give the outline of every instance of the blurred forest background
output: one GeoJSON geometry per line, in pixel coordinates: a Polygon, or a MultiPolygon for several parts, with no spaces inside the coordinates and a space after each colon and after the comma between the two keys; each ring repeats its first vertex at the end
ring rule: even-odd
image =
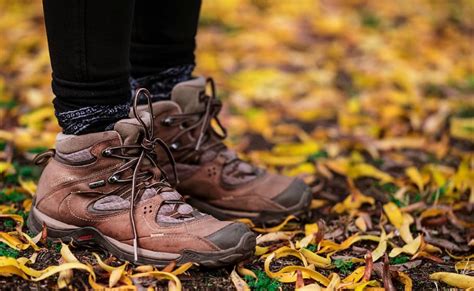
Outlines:
{"type": "MultiPolygon", "coordinates": [[[[224,122],[230,133],[229,145],[244,152],[244,157],[272,170],[300,176],[314,188],[313,215],[309,221],[297,221],[291,217],[277,228],[255,228],[261,234],[257,255],[229,277],[232,268],[205,272],[195,268],[179,276],[184,286],[226,288],[240,284],[261,290],[301,288],[305,285],[314,284],[356,288],[394,285],[401,290],[413,286],[416,291],[445,286],[473,282],[474,219],[472,212],[474,201],[474,2],[470,0],[439,1],[435,0],[374,1],[362,0],[294,0],[204,0],[198,36],[197,74],[211,75],[218,83],[218,95],[225,101],[224,122]],[[375,254],[373,278],[361,278],[368,267],[367,253],[375,254]],[[281,267],[297,265],[303,269],[282,272],[281,267]],[[325,280],[306,270],[315,268],[325,280]],[[318,261],[304,249],[327,260],[318,261]],[[293,248],[299,255],[292,255],[283,248],[293,248]],[[390,261],[382,262],[384,253],[390,254],[390,261]],[[389,263],[391,272],[381,270],[389,263]]],[[[55,119],[50,86],[51,73],[40,0],[0,0],[0,214],[0,275],[15,274],[1,266],[15,264],[5,258],[19,259],[37,254],[31,268],[41,269],[61,262],[60,246],[42,241],[29,242],[25,237],[27,230],[21,226],[31,204],[39,171],[31,162],[35,154],[53,146],[59,128],[55,119]],[[8,233],[26,246],[20,247],[1,234],[8,233]]],[[[24,276],[0,279],[4,286],[27,286],[28,281],[38,277],[18,268],[24,276]]],[[[81,262],[95,265],[98,261],[86,250],[73,250],[81,262]]],[[[75,271],[81,274],[66,282],[79,288],[90,283],[83,271],[75,271]]],[[[39,287],[55,286],[57,278],[51,277],[39,287]]],[[[124,272],[118,285],[128,282],[125,278],[135,271],[128,265],[129,274],[124,272]]],[[[150,280],[142,286],[161,286],[162,281],[150,280]]],[[[108,282],[106,273],[95,282],[108,282]]],[[[109,258],[108,263],[117,266],[121,263],[109,258]]]]}

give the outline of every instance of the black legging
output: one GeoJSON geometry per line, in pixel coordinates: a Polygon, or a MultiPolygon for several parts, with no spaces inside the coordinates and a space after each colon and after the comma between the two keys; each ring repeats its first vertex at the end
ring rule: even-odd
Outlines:
{"type": "Polygon", "coordinates": [[[137,78],[157,72],[163,68],[177,65],[194,63],[195,36],[197,29],[201,0],[43,0],[45,20],[53,74],[52,88],[56,96],[54,103],[56,110],[64,111],[82,106],[123,104],[129,101],[130,95],[129,76],[137,78]]]}

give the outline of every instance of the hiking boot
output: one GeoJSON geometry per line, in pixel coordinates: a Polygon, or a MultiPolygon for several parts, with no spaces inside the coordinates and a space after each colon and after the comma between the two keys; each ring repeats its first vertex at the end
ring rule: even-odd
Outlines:
{"type": "MultiPolygon", "coordinates": [[[[200,77],[176,85],[172,91],[171,101],[162,101],[153,103],[155,133],[168,144],[176,161],[179,180],[177,188],[182,194],[190,197],[186,201],[201,211],[211,214],[220,219],[248,218],[259,224],[265,223],[270,224],[277,223],[290,214],[297,215],[305,213],[308,209],[312,199],[312,194],[309,187],[302,180],[276,174],[272,174],[239,159],[236,153],[228,149],[223,143],[226,133],[218,118],[218,114],[222,106],[220,101],[216,99],[214,83],[211,78],[207,79],[200,77]],[[207,95],[205,88],[209,83],[212,94],[207,95]],[[215,130],[211,124],[213,120],[220,130],[215,130]]],[[[137,110],[144,110],[146,106],[140,106],[137,110]]]]}
{"type": "Polygon", "coordinates": [[[122,120],[116,123],[113,130],[76,136],[59,134],[56,143],[56,150],[51,150],[38,156],[36,160],[38,164],[47,164],[40,179],[34,203],[28,219],[28,226],[33,232],[39,233],[45,225],[48,238],[81,243],[95,242],[108,250],[118,258],[142,264],[150,264],[164,266],[175,260],[178,265],[188,262],[194,262],[204,266],[215,267],[234,263],[252,255],[255,247],[255,234],[242,223],[220,221],[209,215],[203,214],[184,202],[181,195],[172,188],[164,177],[165,175],[156,163],[155,147],[161,146],[165,152],[167,146],[152,138],[151,115],[147,112],[142,112],[135,118],[122,120]]]}

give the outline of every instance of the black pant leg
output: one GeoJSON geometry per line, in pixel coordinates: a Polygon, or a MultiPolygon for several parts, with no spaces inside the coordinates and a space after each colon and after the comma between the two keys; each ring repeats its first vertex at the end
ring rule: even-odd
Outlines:
{"type": "Polygon", "coordinates": [[[87,106],[123,104],[129,102],[130,96],[129,74],[130,68],[129,53],[134,4],[134,0],[43,0],[44,14],[53,74],[52,88],[56,96],[54,103],[56,110],[60,112],[87,106]]]}
{"type": "Polygon", "coordinates": [[[194,64],[195,59],[194,52],[196,46],[195,41],[201,4],[201,0],[183,0],[161,1],[137,0],[135,6],[135,11],[133,23],[131,48],[130,57],[132,67],[131,72],[132,77],[139,78],[159,72],[164,68],[187,64],[194,64]]]}

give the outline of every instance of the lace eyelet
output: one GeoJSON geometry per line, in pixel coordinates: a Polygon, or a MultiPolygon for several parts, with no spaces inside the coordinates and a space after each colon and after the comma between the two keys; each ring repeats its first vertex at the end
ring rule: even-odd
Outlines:
{"type": "Polygon", "coordinates": [[[116,175],[114,175],[108,178],[108,182],[112,184],[112,183],[116,183],[119,179],[116,175]]]}
{"type": "Polygon", "coordinates": [[[171,149],[176,151],[177,150],[179,149],[180,145],[180,144],[176,142],[177,143],[172,143],[170,146],[171,149]]]}
{"type": "Polygon", "coordinates": [[[167,126],[171,126],[171,125],[173,121],[174,120],[170,117],[165,117],[167,118],[162,119],[161,123],[163,124],[161,125],[167,126]]]}
{"type": "Polygon", "coordinates": [[[110,149],[106,149],[102,151],[102,156],[105,157],[111,156],[112,152],[110,149]]]}

